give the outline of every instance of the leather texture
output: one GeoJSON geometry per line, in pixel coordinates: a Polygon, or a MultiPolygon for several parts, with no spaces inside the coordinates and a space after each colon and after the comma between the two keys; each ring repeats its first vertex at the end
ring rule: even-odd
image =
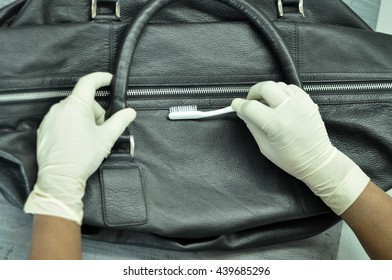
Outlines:
{"type": "MultiPolygon", "coordinates": [[[[18,3],[24,2],[23,9],[20,13],[13,12],[9,13],[12,20],[8,22],[9,26],[14,27],[28,25],[46,25],[59,24],[86,23],[91,21],[91,0],[81,0],[77,1],[69,0],[19,0],[18,3]]],[[[238,11],[225,5],[208,0],[190,0],[185,3],[181,2],[174,3],[169,7],[161,11],[153,20],[154,23],[166,23],[179,22],[183,23],[194,22],[236,21],[246,19],[238,11]]],[[[311,0],[304,0],[306,13],[306,17],[293,17],[296,21],[344,26],[363,29],[371,29],[359,17],[340,0],[323,1],[321,5],[319,1],[311,0]]],[[[121,7],[121,21],[130,23],[140,10],[144,7],[148,0],[119,0],[121,7]]],[[[251,0],[255,5],[263,9],[263,12],[272,20],[278,20],[278,14],[276,0],[251,0]]],[[[287,14],[282,20],[292,20],[291,15],[287,14]]]]}
{"type": "Polygon", "coordinates": [[[147,220],[145,201],[143,190],[143,182],[141,169],[136,165],[132,164],[132,161],[128,154],[124,153],[120,154],[114,153],[101,165],[99,172],[101,185],[103,208],[103,216],[105,224],[109,226],[126,226],[144,224],[147,220]]]}
{"type": "Polygon", "coordinates": [[[305,0],[305,18],[289,17],[277,19],[275,1],[225,1],[244,3],[266,14],[278,31],[279,37],[264,34],[234,9],[217,1],[181,1],[161,10],[146,27],[149,17],[135,15],[144,8],[147,1],[126,1],[122,6],[122,21],[90,20],[89,1],[36,0],[18,2],[1,10],[0,49],[0,190],[11,203],[21,208],[35,181],[37,169],[35,158],[36,130],[50,106],[62,98],[61,91],[71,89],[79,77],[94,71],[108,71],[115,73],[122,90],[115,89],[112,96],[97,99],[106,108],[113,106],[111,97],[120,96],[120,106],[134,107],[139,114],[128,130],[136,142],[135,158],[129,157],[128,136],[124,136],[98,171],[90,177],[84,198],[85,210],[83,233],[86,238],[119,243],[128,243],[177,250],[234,249],[268,245],[314,236],[340,220],[305,185],[282,171],[263,157],[247,128],[234,114],[201,121],[168,121],[167,116],[169,106],[194,104],[203,109],[226,107],[236,95],[218,93],[162,96],[154,95],[125,97],[125,90],[140,89],[250,85],[263,80],[283,80],[287,75],[282,70],[279,54],[270,44],[270,40],[282,40],[304,85],[337,84],[338,90],[314,90],[308,92],[318,105],[333,144],[349,156],[384,190],[392,188],[392,90],[376,89],[349,90],[344,84],[373,84],[392,81],[392,36],[373,32],[339,1],[305,0]],[[139,35],[126,44],[133,26],[130,21],[144,19],[142,26],[135,29],[139,35]],[[44,94],[53,91],[59,92],[59,98],[36,98],[36,93],[44,94]],[[7,95],[21,97],[24,101],[7,101],[7,95]],[[125,68],[117,68],[119,59],[125,68]]]}
{"type": "MultiPolygon", "coordinates": [[[[109,113],[114,113],[122,109],[126,106],[127,77],[129,76],[131,65],[136,48],[142,34],[145,28],[155,14],[170,4],[176,2],[182,2],[177,0],[158,0],[148,2],[130,26],[125,32],[123,42],[120,48],[117,62],[116,73],[113,85],[113,93],[111,103],[112,106],[109,113]]],[[[219,0],[218,2],[223,3],[239,11],[248,18],[249,21],[253,23],[264,37],[275,54],[284,75],[285,80],[289,83],[295,84],[301,87],[301,83],[297,68],[288,48],[282,38],[273,24],[262,11],[255,6],[245,1],[231,0],[219,0]]]]}

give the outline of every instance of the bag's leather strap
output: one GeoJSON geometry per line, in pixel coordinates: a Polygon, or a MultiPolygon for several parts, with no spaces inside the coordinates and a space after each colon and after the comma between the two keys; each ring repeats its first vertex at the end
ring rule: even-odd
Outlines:
{"type": "MultiPolygon", "coordinates": [[[[133,22],[126,31],[117,59],[116,72],[112,84],[112,95],[111,106],[108,111],[109,116],[120,110],[126,107],[126,95],[128,83],[128,78],[133,57],[140,38],[145,28],[154,15],[166,6],[180,0],[150,0],[135,18],[133,22]]],[[[275,55],[285,77],[286,82],[301,86],[301,82],[299,76],[296,66],[287,46],[274,25],[265,14],[252,4],[242,0],[215,0],[228,5],[242,13],[258,28],[269,44],[275,55]]]]}
{"type": "Polygon", "coordinates": [[[143,189],[143,182],[142,173],[140,167],[130,159],[130,156],[126,154],[117,153],[111,155],[101,166],[99,170],[103,205],[103,217],[105,224],[109,227],[139,225],[147,222],[147,213],[145,199],[143,189]]]}

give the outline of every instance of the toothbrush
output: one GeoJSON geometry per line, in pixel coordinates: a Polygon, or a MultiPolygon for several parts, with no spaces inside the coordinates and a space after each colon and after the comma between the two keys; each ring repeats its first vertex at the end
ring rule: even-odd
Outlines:
{"type": "Polygon", "coordinates": [[[168,114],[169,119],[174,120],[184,120],[195,119],[206,118],[219,115],[235,112],[233,108],[230,106],[221,109],[209,111],[198,111],[196,105],[190,105],[186,106],[174,106],[169,108],[169,116],[168,114]]]}

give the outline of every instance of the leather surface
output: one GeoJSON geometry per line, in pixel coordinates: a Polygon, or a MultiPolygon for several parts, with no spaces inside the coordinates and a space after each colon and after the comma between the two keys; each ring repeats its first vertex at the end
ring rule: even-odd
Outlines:
{"type": "MultiPolygon", "coordinates": [[[[118,178],[113,172],[102,177],[97,171],[89,180],[84,201],[85,205],[84,230],[86,237],[111,242],[122,242],[178,250],[234,249],[266,245],[312,236],[328,228],[339,220],[306,186],[283,172],[263,157],[247,128],[234,114],[201,121],[186,121],[174,122],[167,120],[168,108],[174,105],[196,104],[201,108],[218,108],[228,105],[235,95],[210,94],[164,98],[157,96],[127,98],[127,106],[135,108],[139,116],[128,128],[137,143],[134,161],[112,161],[113,165],[130,166],[129,173],[118,178]],[[116,199],[121,196],[118,204],[107,202],[116,199]],[[126,186],[125,180],[133,182],[126,186]]],[[[180,20],[175,24],[166,22],[147,26],[135,51],[127,87],[144,88],[170,86],[249,85],[265,79],[281,80],[283,74],[267,41],[252,25],[240,20],[226,22],[225,17],[217,19],[215,14],[207,19],[199,13],[203,3],[196,6],[191,1],[183,9],[174,5],[158,14],[155,22],[162,20],[161,16],[171,14],[170,21],[180,20]],[[198,23],[187,23],[175,17],[188,15],[193,8],[198,23]]],[[[69,22],[61,21],[59,14],[65,16],[65,10],[73,10],[74,6],[59,5],[64,1],[55,1],[42,12],[45,1],[27,1],[18,15],[14,15],[11,26],[0,30],[0,98],[9,93],[22,95],[45,91],[71,89],[80,76],[95,71],[114,71],[117,57],[127,26],[126,22],[99,23],[95,22],[84,23],[76,13],[69,13],[69,22]],[[37,13],[45,14],[47,18],[39,17],[37,13]]],[[[336,26],[336,22],[355,22],[356,18],[352,16],[321,24],[280,20],[275,23],[299,71],[301,80],[307,85],[322,83],[370,83],[392,80],[392,37],[358,27],[336,26]]],[[[310,91],[312,99],[318,104],[333,144],[353,159],[384,191],[392,188],[392,122],[391,90],[376,90],[350,91],[342,89],[338,91],[310,91]]],[[[44,115],[59,98],[18,102],[0,102],[0,189],[14,205],[22,206],[36,179],[35,143],[36,130],[44,115]]],[[[106,109],[110,104],[110,98],[97,98],[106,109]]],[[[331,14],[346,15],[353,13],[340,6],[341,10],[331,14]]],[[[314,1],[305,1],[307,7],[319,5],[314,1]]]]}
{"type": "MultiPolygon", "coordinates": [[[[222,84],[254,83],[261,80],[272,79],[276,80],[281,79],[275,60],[264,39],[249,25],[241,22],[235,23],[224,23],[161,25],[153,25],[147,28],[136,51],[129,80],[129,86],[207,84],[211,83],[222,84]],[[186,58],[180,54],[186,54],[186,58]]],[[[36,26],[27,28],[5,29],[1,30],[2,42],[2,50],[6,55],[0,56],[0,89],[52,88],[72,87],[80,76],[95,71],[114,71],[115,56],[118,50],[126,25],[119,23],[107,24],[87,24],[48,26],[36,26]],[[81,52],[83,56],[75,56],[74,52],[81,52]],[[20,37],[27,37],[21,45],[20,37]],[[50,49],[60,49],[62,52],[54,52],[50,49]]],[[[305,82],[320,81],[348,81],[389,80],[392,66],[389,62],[392,56],[389,50],[390,36],[383,34],[349,28],[318,25],[279,23],[278,27],[286,41],[299,69],[301,78],[305,82]],[[375,42],[370,48],[368,38],[375,42]],[[342,56],[335,55],[337,51],[342,52],[342,56]],[[350,62],[342,64],[342,58],[350,62]],[[332,36],[333,40],[327,37],[332,36]]]]}
{"type": "Polygon", "coordinates": [[[9,22],[13,20],[20,10],[24,4],[25,1],[23,0],[18,0],[11,3],[5,7],[2,7],[0,10],[0,26],[4,26],[8,25],[9,22]]]}
{"type": "Polygon", "coordinates": [[[147,218],[144,194],[143,191],[143,182],[141,170],[137,165],[133,163],[130,155],[114,153],[106,160],[104,162],[99,169],[99,176],[101,183],[101,189],[103,201],[103,213],[104,221],[107,226],[125,226],[142,224],[146,222],[147,218]]]}
{"type": "MultiPolygon", "coordinates": [[[[125,32],[118,55],[115,74],[112,84],[113,93],[111,101],[111,107],[108,114],[113,114],[125,107],[126,103],[127,78],[129,75],[135,51],[145,28],[153,17],[161,10],[167,6],[175,2],[182,2],[177,0],[158,0],[148,2],[125,32]]],[[[273,24],[262,11],[255,6],[245,1],[233,0],[216,0],[216,2],[223,3],[239,11],[248,18],[249,21],[253,23],[264,37],[275,55],[284,77],[287,82],[301,87],[301,83],[296,65],[291,54],[275,26],[273,24]]]]}
{"type": "MultiPolygon", "coordinates": [[[[89,22],[91,17],[91,0],[80,0],[76,1],[70,0],[20,0],[25,3],[21,11],[9,24],[13,27],[24,25],[33,25],[75,23],[82,23],[89,22]]],[[[207,22],[244,20],[245,18],[235,10],[223,4],[215,3],[209,0],[188,0],[190,1],[174,3],[167,9],[161,11],[153,20],[153,22],[161,23],[182,22],[207,22]]],[[[305,11],[306,17],[292,17],[288,14],[278,20],[290,20],[313,23],[319,23],[351,27],[363,29],[370,29],[370,27],[365,23],[350,9],[340,0],[335,0],[323,1],[321,5],[319,0],[304,0],[305,11]]],[[[120,0],[121,8],[121,18],[123,22],[130,23],[148,1],[149,0],[120,0]]],[[[271,20],[277,20],[278,16],[276,0],[253,0],[252,2],[263,10],[271,20]]]]}

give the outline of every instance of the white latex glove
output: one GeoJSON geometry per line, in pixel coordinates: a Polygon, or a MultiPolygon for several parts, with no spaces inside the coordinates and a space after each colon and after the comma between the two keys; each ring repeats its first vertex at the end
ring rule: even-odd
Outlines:
{"type": "Polygon", "coordinates": [[[244,120],[255,139],[262,153],[270,160],[286,172],[301,180],[333,210],[336,214],[341,215],[358,197],[369,182],[368,176],[350,159],[332,145],[329,138],[323,121],[318,111],[318,107],[304,91],[295,85],[287,85],[283,83],[264,82],[256,85],[251,88],[246,100],[242,99],[234,99],[231,105],[240,118],[244,120]]]}
{"type": "Polygon", "coordinates": [[[110,73],[97,72],[83,77],[78,82],[71,95],[52,107],[42,122],[37,132],[37,148],[38,176],[37,181],[24,207],[25,213],[40,214],[61,217],[81,224],[83,216],[83,207],[82,198],[85,192],[86,181],[97,169],[110,152],[113,145],[126,128],[135,117],[137,112],[129,108],[118,112],[105,122],[105,111],[94,99],[96,89],[110,84],[112,77],[110,73]]]}

